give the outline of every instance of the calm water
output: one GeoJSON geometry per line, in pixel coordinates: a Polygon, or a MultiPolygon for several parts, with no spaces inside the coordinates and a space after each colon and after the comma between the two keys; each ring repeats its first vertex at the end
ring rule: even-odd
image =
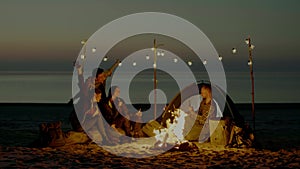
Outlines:
{"type": "MultiPolygon", "coordinates": [[[[64,104],[0,104],[0,133],[2,137],[0,137],[0,145],[18,145],[23,146],[28,144],[37,138],[39,133],[39,124],[45,122],[62,121],[62,130],[66,131],[71,129],[68,119],[72,106],[64,104]]],[[[270,104],[266,107],[258,106],[256,110],[256,136],[265,148],[272,148],[276,147],[281,148],[285,148],[300,147],[300,109],[295,106],[290,107],[286,105],[277,106],[276,104],[270,104]]],[[[244,116],[245,120],[251,124],[251,110],[250,105],[242,106],[237,105],[240,113],[244,116]]]]}
{"type": "MultiPolygon", "coordinates": [[[[51,73],[33,74],[5,73],[0,73],[0,102],[22,102],[45,103],[66,103],[71,98],[72,88],[72,74],[68,73],[64,73],[50,74],[51,73]]],[[[300,85],[300,74],[292,72],[288,73],[263,73],[257,72],[255,75],[255,95],[256,102],[265,103],[277,103],[300,102],[300,91],[298,88],[300,85]]],[[[229,94],[236,103],[251,102],[251,86],[249,74],[248,72],[244,73],[226,73],[227,83],[227,89],[229,94]]],[[[141,103],[148,102],[149,93],[151,92],[153,84],[152,78],[152,74],[148,73],[138,75],[133,81],[132,80],[129,94],[132,102],[136,102],[141,103]]],[[[174,80],[168,74],[158,75],[158,87],[165,92],[167,101],[169,101],[176,95],[179,90],[174,80]]],[[[206,73],[197,73],[196,76],[197,80],[204,79],[208,79],[206,73]]],[[[122,82],[127,83],[126,77],[122,82]]],[[[181,77],[185,79],[189,77],[181,77]]]]}

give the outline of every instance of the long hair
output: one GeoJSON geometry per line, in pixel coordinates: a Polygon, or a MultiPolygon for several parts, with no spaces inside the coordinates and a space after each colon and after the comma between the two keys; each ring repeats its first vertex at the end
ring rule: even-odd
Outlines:
{"type": "Polygon", "coordinates": [[[100,74],[104,72],[104,69],[100,68],[97,68],[93,70],[92,74],[95,78],[96,77],[100,74]]]}

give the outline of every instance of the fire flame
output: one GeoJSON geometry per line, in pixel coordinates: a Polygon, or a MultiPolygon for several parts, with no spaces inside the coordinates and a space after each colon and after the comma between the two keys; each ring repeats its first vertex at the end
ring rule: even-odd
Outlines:
{"type": "Polygon", "coordinates": [[[173,117],[174,119],[172,123],[170,118],[166,121],[167,127],[162,129],[154,130],[155,138],[157,142],[159,142],[161,143],[157,146],[162,146],[167,143],[172,144],[182,143],[186,141],[184,138],[183,129],[184,131],[185,122],[185,118],[187,115],[185,112],[179,109],[177,109],[173,112],[171,112],[172,119],[173,117]]]}

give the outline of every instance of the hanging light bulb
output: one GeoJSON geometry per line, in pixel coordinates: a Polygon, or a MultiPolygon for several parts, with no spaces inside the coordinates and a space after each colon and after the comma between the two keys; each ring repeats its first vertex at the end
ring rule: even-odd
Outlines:
{"type": "Polygon", "coordinates": [[[137,64],[134,60],[133,65],[134,66],[138,65],[137,64]]]}
{"type": "MultiPolygon", "coordinates": [[[[156,80],[156,84],[158,82],[157,78],[156,80]]],[[[152,78],[153,83],[154,81],[154,79],[152,78]]]]}
{"type": "Polygon", "coordinates": [[[255,46],[251,44],[250,48],[253,50],[255,46]]]}
{"type": "Polygon", "coordinates": [[[234,55],[237,51],[237,49],[236,48],[232,48],[232,52],[234,55]]]}
{"type": "Polygon", "coordinates": [[[157,66],[155,62],[153,65],[153,68],[157,68],[155,67],[157,66]]]}
{"type": "Polygon", "coordinates": [[[248,37],[245,41],[246,44],[248,45],[250,43],[248,37]]]}
{"type": "Polygon", "coordinates": [[[248,60],[248,64],[249,66],[252,65],[252,61],[250,60],[248,60]]]}
{"type": "Polygon", "coordinates": [[[192,64],[192,62],[190,61],[188,61],[188,65],[191,66],[192,64]]]}
{"type": "Polygon", "coordinates": [[[150,49],[153,51],[156,49],[154,47],[150,49]]]}
{"type": "Polygon", "coordinates": [[[162,54],[159,52],[157,52],[157,56],[160,56],[162,54]]]}
{"type": "Polygon", "coordinates": [[[92,48],[92,53],[95,53],[96,52],[96,48],[92,48]]]}
{"type": "Polygon", "coordinates": [[[176,63],[179,61],[177,60],[179,59],[175,58],[172,60],[176,63]]]}
{"type": "Polygon", "coordinates": [[[118,65],[118,66],[122,66],[122,65],[121,61],[118,65]]]}
{"type": "Polygon", "coordinates": [[[84,45],[86,42],[86,40],[81,40],[81,44],[84,45]]]}
{"type": "Polygon", "coordinates": [[[106,55],[103,60],[104,61],[106,62],[108,59],[106,55]]]}
{"type": "Polygon", "coordinates": [[[220,54],[218,59],[221,61],[223,60],[221,59],[223,59],[221,55],[220,54]]]}
{"type": "Polygon", "coordinates": [[[146,60],[149,60],[150,59],[149,55],[146,55],[146,60]]]}
{"type": "Polygon", "coordinates": [[[83,61],[85,59],[85,55],[83,54],[80,55],[80,56],[83,61]]]}
{"type": "Polygon", "coordinates": [[[207,63],[206,59],[205,61],[204,59],[203,64],[206,65],[207,63]]]}
{"type": "Polygon", "coordinates": [[[161,56],[164,56],[164,51],[162,51],[161,54],[161,56]]]}

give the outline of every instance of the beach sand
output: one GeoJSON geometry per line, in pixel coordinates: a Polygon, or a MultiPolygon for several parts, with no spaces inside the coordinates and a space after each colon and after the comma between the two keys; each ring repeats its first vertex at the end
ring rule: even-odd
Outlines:
{"type": "MultiPolygon", "coordinates": [[[[17,167],[18,168],[220,168],[272,168],[277,167],[300,168],[300,149],[278,150],[279,151],[259,150],[252,148],[243,149],[231,148],[225,148],[221,146],[214,146],[208,143],[201,144],[196,142],[197,148],[189,151],[171,151],[171,150],[155,156],[144,158],[130,158],[119,156],[112,154],[95,144],[73,145],[56,148],[39,148],[17,147],[0,147],[0,154],[1,160],[0,164],[1,168],[17,167]]],[[[125,152],[129,154],[132,153],[150,154],[154,151],[163,151],[150,149],[152,145],[142,146],[136,142],[132,142],[115,146],[105,147],[125,152]]]]}

